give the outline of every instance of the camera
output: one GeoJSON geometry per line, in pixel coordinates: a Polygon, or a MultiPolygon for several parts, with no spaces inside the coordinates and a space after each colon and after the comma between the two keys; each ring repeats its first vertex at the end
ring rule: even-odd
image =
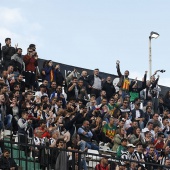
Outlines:
{"type": "Polygon", "coordinates": [[[158,70],[162,73],[166,72],[166,70],[158,70]]]}

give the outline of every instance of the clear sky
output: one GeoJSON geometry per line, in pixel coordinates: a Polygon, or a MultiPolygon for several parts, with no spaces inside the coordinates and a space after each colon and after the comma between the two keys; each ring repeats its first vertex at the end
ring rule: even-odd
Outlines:
{"type": "Polygon", "coordinates": [[[169,46],[170,42],[170,1],[168,0],[111,0],[26,0],[6,0],[1,2],[0,11],[0,41],[4,46],[4,39],[7,37],[11,37],[13,47],[17,42],[24,52],[25,53],[29,44],[33,43],[37,45],[37,51],[40,58],[51,60],[62,63],[86,68],[91,69],[98,68],[103,72],[116,74],[116,68],[115,66],[116,60],[120,60],[120,62],[122,72],[127,69],[130,71],[130,77],[141,79],[146,69],[149,70],[148,57],[149,59],[149,37],[151,30],[159,33],[161,37],[152,40],[152,59],[153,67],[152,72],[159,69],[166,69],[165,73],[160,73],[160,79],[159,84],[163,85],[170,86],[170,66],[169,61],[170,50],[169,46]]]}

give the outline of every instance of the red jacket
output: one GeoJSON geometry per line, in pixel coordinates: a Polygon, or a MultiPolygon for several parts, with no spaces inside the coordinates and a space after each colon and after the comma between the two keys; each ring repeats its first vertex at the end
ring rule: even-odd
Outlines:
{"type": "Polygon", "coordinates": [[[97,164],[95,168],[95,170],[109,170],[108,166],[106,167],[102,167],[101,164],[97,164]]]}
{"type": "Polygon", "coordinates": [[[35,72],[36,70],[36,66],[38,66],[38,64],[37,60],[33,57],[26,55],[23,57],[23,60],[25,64],[25,71],[30,71],[35,72]]]}

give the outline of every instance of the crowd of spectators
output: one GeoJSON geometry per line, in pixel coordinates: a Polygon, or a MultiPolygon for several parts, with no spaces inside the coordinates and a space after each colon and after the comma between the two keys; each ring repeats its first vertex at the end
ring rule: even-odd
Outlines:
{"type": "MultiPolygon", "coordinates": [[[[156,170],[158,167],[144,164],[145,162],[166,165],[170,165],[170,91],[168,91],[164,97],[161,93],[158,86],[159,76],[155,78],[157,71],[147,81],[147,71],[145,71],[141,84],[137,79],[129,80],[129,71],[127,70],[122,74],[120,68],[120,62],[116,63],[117,72],[119,79],[116,88],[113,84],[112,78],[109,75],[106,80],[100,77],[99,69],[94,69],[93,74],[89,76],[85,69],[80,73],[75,69],[69,72],[66,77],[62,74],[59,64],[54,65],[52,60],[45,60],[41,70],[38,69],[38,55],[35,44],[30,44],[27,49],[27,54],[22,55],[22,49],[17,46],[12,47],[10,38],[6,38],[4,47],[2,45],[1,58],[0,95],[0,150],[3,154],[0,160],[1,163],[4,159],[4,154],[9,151],[4,148],[3,137],[4,130],[10,130],[13,136],[18,136],[18,142],[21,144],[20,149],[25,151],[25,154],[29,154],[31,149],[21,145],[32,139],[37,148],[33,152],[35,157],[40,157],[39,162],[43,168],[50,164],[52,169],[71,169],[71,154],[67,155],[66,152],[53,149],[50,152],[50,162],[47,161],[44,154],[42,159],[42,153],[38,146],[47,144],[52,148],[63,148],[80,151],[84,153],[88,152],[88,149],[98,150],[102,147],[109,147],[110,150],[114,151],[117,159],[128,159],[127,161],[122,161],[117,165],[116,169],[127,169],[132,170],[139,169],[143,170],[148,169],[156,170]],[[135,160],[143,163],[130,162],[129,160],[135,160]],[[42,83],[38,82],[41,77],[42,83]]],[[[96,170],[109,170],[110,166],[107,158],[102,158],[100,162],[96,167],[96,170]]],[[[86,156],[82,154],[81,161],[82,169],[87,170],[86,156]]],[[[15,169],[15,162],[11,167],[15,169]]],[[[4,165],[0,163],[0,168],[4,165]]]]}

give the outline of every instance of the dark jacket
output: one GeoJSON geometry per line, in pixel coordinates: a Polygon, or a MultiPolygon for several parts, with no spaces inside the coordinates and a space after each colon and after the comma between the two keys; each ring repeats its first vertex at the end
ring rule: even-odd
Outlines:
{"type": "MultiPolygon", "coordinates": [[[[132,121],[136,119],[136,109],[134,109],[131,111],[132,115],[132,121]]],[[[139,109],[140,114],[139,118],[144,118],[144,114],[143,110],[139,109]]]]}
{"type": "Polygon", "coordinates": [[[114,86],[113,83],[109,83],[106,81],[103,85],[102,90],[106,91],[106,96],[108,100],[111,98],[116,91],[114,86]]]}
{"type": "Polygon", "coordinates": [[[0,169],[5,170],[10,170],[11,167],[15,167],[16,170],[18,169],[17,165],[14,160],[13,158],[8,158],[8,159],[3,156],[0,158],[0,169]]]}
{"type": "Polygon", "coordinates": [[[12,56],[15,54],[16,50],[14,47],[10,47],[6,45],[2,47],[3,60],[6,61],[10,61],[12,56]]]}
{"type": "Polygon", "coordinates": [[[54,70],[54,75],[57,85],[62,86],[63,86],[64,77],[61,72],[57,69],[54,70]]]}
{"type": "MultiPolygon", "coordinates": [[[[90,75],[89,74],[88,79],[87,81],[90,86],[93,86],[94,82],[94,75],[90,75]]],[[[100,75],[99,78],[101,79],[100,75]]]]}

